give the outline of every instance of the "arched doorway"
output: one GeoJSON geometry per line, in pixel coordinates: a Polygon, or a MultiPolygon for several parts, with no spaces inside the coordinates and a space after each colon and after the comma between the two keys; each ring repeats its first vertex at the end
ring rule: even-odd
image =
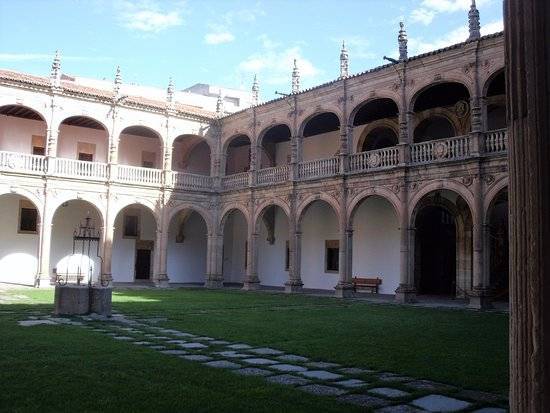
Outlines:
{"type": "Polygon", "coordinates": [[[260,143],[261,153],[259,158],[260,160],[260,168],[265,168],[277,166],[286,165],[290,163],[290,148],[291,132],[289,127],[284,124],[279,124],[270,127],[260,134],[260,143]]]}
{"type": "Polygon", "coordinates": [[[256,228],[258,235],[257,250],[258,248],[258,276],[262,285],[266,286],[283,287],[289,278],[289,224],[286,212],[279,205],[270,205],[263,209],[257,219],[256,228]]]}
{"type": "Polygon", "coordinates": [[[340,237],[337,212],[326,200],[315,200],[306,207],[299,218],[299,228],[302,234],[301,241],[301,277],[304,288],[331,290],[337,285],[339,278],[339,265],[340,237]]]}
{"type": "Polygon", "coordinates": [[[415,285],[420,295],[435,295],[457,297],[464,297],[472,287],[472,219],[468,205],[461,196],[451,190],[438,190],[425,195],[415,208],[413,218],[415,231],[414,242],[414,265],[415,285]]]}
{"type": "Polygon", "coordinates": [[[159,246],[155,245],[157,237],[157,224],[155,216],[150,209],[140,204],[135,204],[124,207],[118,214],[115,219],[113,244],[112,259],[112,271],[113,281],[118,283],[145,282],[153,281],[154,269],[154,250],[159,246]]]}
{"type": "Polygon", "coordinates": [[[186,208],[176,213],[172,218],[169,224],[168,231],[167,258],[167,272],[170,283],[204,284],[206,273],[207,245],[207,226],[205,221],[201,214],[194,210],[186,208]]]}
{"type": "Polygon", "coordinates": [[[40,223],[40,214],[36,205],[26,197],[16,194],[2,194],[0,198],[0,235],[0,282],[28,285],[34,285],[38,270],[38,258],[40,223]]]}
{"type": "Polygon", "coordinates": [[[99,210],[90,202],[82,200],[70,200],[61,204],[55,211],[52,222],[52,227],[50,257],[50,264],[53,277],[58,275],[69,282],[76,282],[78,275],[82,276],[81,282],[86,283],[90,278],[94,281],[98,279],[101,273],[101,266],[102,246],[100,242],[98,255],[97,244],[92,244],[89,252],[83,243],[73,243],[73,237],[78,228],[86,224],[86,219],[90,218],[90,224],[99,232],[103,232],[103,219],[99,210]]]}
{"type": "Polygon", "coordinates": [[[230,175],[249,171],[250,167],[250,156],[251,142],[249,137],[243,134],[232,137],[226,147],[225,168],[225,175],[230,175]]]}
{"type": "Polygon", "coordinates": [[[494,300],[508,300],[509,267],[508,216],[508,188],[503,188],[495,197],[492,201],[489,208],[487,217],[488,229],[487,233],[489,240],[488,244],[489,252],[489,280],[494,300]]]}
{"type": "Polygon", "coordinates": [[[223,240],[222,269],[224,285],[242,285],[244,281],[247,269],[249,264],[247,256],[248,248],[248,242],[247,238],[248,230],[248,222],[243,212],[239,209],[232,209],[226,213],[222,220],[223,240]]]}

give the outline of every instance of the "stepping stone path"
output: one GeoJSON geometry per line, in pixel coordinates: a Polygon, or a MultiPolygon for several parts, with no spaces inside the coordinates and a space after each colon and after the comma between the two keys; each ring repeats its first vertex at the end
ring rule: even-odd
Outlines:
{"type": "Polygon", "coordinates": [[[380,372],[360,366],[347,366],[325,361],[313,361],[301,355],[287,354],[280,350],[267,347],[256,347],[246,343],[232,343],[228,341],[172,329],[151,325],[168,319],[141,319],[137,321],[116,312],[111,318],[99,317],[78,317],[70,318],[52,317],[39,312],[25,312],[27,319],[18,322],[20,326],[57,325],[89,329],[119,341],[131,343],[137,346],[191,362],[199,362],[208,367],[228,370],[238,375],[263,377],[267,383],[290,386],[310,394],[334,398],[341,403],[351,404],[381,413],[452,412],[466,410],[473,413],[506,413],[507,399],[501,395],[460,388],[441,383],[409,377],[389,372],[380,372]]]}

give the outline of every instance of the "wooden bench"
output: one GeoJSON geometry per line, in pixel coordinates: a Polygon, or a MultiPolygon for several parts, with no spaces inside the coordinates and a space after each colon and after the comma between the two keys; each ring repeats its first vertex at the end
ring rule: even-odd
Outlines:
{"type": "Polygon", "coordinates": [[[379,277],[373,278],[353,277],[353,284],[354,292],[357,292],[358,289],[370,290],[370,292],[378,294],[379,287],[382,283],[382,281],[379,277]]]}

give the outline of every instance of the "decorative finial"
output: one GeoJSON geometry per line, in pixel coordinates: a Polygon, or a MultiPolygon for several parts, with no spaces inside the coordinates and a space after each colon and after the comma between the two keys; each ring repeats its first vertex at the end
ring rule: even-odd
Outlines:
{"type": "Polygon", "coordinates": [[[258,105],[259,101],[259,85],[256,74],[255,73],[252,88],[252,105],[254,106],[258,105]]]}
{"type": "Polygon", "coordinates": [[[469,28],[469,36],[468,40],[474,40],[479,39],[481,35],[480,32],[480,14],[476,6],[475,0],[472,0],[470,10],[468,14],[469,28]]]}
{"type": "Polygon", "coordinates": [[[50,77],[51,85],[55,87],[60,87],[61,85],[61,67],[60,54],[58,50],[56,50],[54,58],[52,64],[50,77]]]}
{"type": "Polygon", "coordinates": [[[166,99],[169,104],[173,103],[174,97],[174,85],[172,79],[172,77],[169,78],[169,83],[167,88],[167,92],[166,99]]]}
{"type": "Polygon", "coordinates": [[[399,61],[403,61],[407,60],[408,56],[408,52],[407,45],[408,42],[406,30],[405,30],[403,21],[399,22],[400,28],[398,37],[399,53],[399,61]]]}
{"type": "Polygon", "coordinates": [[[116,71],[114,82],[114,91],[116,96],[118,97],[120,94],[120,90],[122,82],[122,78],[121,73],[120,66],[117,66],[116,71]]]}
{"type": "Polygon", "coordinates": [[[221,89],[220,88],[216,104],[216,113],[218,116],[222,116],[223,114],[223,102],[221,89]]]}
{"type": "Polygon", "coordinates": [[[294,59],[294,65],[292,75],[292,93],[298,93],[300,89],[300,76],[299,71],[297,65],[297,61],[298,60],[294,59]]]}
{"type": "Polygon", "coordinates": [[[345,42],[343,40],[340,56],[340,78],[344,78],[348,77],[349,73],[348,71],[349,67],[349,59],[348,52],[345,46],[345,42]]]}

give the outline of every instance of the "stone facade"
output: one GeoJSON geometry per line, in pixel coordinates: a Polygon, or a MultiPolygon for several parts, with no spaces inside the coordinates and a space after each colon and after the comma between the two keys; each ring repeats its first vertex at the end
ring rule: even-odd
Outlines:
{"type": "Polygon", "coordinates": [[[425,208],[441,208],[453,217],[456,241],[453,295],[470,297],[472,306],[485,307],[490,286],[488,218],[495,198],[508,186],[508,174],[506,130],[489,128],[499,122],[497,110],[504,100],[493,85],[504,69],[503,33],[482,37],[475,36],[464,43],[412,58],[406,58],[406,33],[400,32],[400,61],[349,77],[346,62],[340,64],[345,69],[337,80],[300,92],[298,68],[293,71],[293,94],[226,116],[175,104],[169,92],[165,103],[118,95],[116,82],[112,92],[65,85],[54,72],[51,80],[5,71],[0,73],[0,114],[14,116],[16,108],[26,108],[45,124],[47,137],[44,156],[0,151],[0,194],[16,194],[32,202],[39,212],[37,285],[49,284],[52,275],[50,259],[53,217],[60,206],[71,200],[84,200],[96,208],[103,228],[101,278],[113,280],[112,262],[115,221],[120,212],[130,205],[139,205],[153,214],[156,225],[152,278],[157,285],[165,286],[172,280],[167,268],[169,235],[175,216],[185,221],[185,211],[196,211],[204,221],[206,242],[205,286],[212,288],[224,286],[224,231],[229,218],[237,213],[244,217],[245,273],[242,282],[244,289],[258,289],[263,277],[258,272],[259,227],[272,221],[266,213],[273,205],[283,211],[288,223],[288,278],[283,286],[288,293],[302,290],[303,220],[313,204],[323,203],[335,214],[338,268],[334,286],[337,297],[351,296],[353,275],[362,273],[354,264],[354,216],[360,206],[369,198],[383,199],[395,215],[399,237],[399,282],[395,298],[404,303],[413,300],[420,281],[419,256],[426,257],[426,251],[418,251],[418,223],[425,208]],[[104,164],[59,158],[57,148],[61,126],[74,117],[93,120],[106,131],[108,154],[104,164]],[[119,164],[121,134],[126,131],[143,135],[144,128],[153,131],[160,145],[161,163],[157,169],[119,164]],[[207,144],[210,175],[192,173],[173,169],[174,148],[177,142],[186,142],[181,150],[190,152],[200,142],[207,144]],[[396,136],[393,144],[376,146],[374,142],[386,139],[384,134],[396,136]],[[276,127],[287,132],[280,134],[268,132],[276,127]]]}

